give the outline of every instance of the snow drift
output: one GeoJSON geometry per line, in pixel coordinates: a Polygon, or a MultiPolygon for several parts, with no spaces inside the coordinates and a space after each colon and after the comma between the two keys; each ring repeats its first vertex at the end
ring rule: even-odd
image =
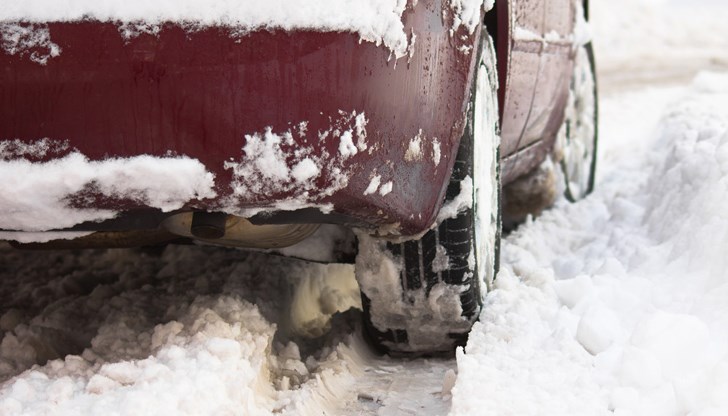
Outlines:
{"type": "Polygon", "coordinates": [[[504,242],[501,274],[464,352],[458,353],[459,378],[454,389],[453,414],[470,414],[480,408],[496,414],[724,414],[728,408],[725,392],[728,387],[728,257],[728,209],[728,113],[728,74],[701,73],[686,96],[667,109],[648,153],[629,156],[629,147],[622,150],[623,160],[607,174],[594,195],[575,205],[564,204],[523,227],[504,242]]]}

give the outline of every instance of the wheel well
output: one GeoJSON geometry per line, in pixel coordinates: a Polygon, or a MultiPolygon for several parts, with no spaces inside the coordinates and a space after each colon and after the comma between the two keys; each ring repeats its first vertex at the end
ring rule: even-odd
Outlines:
{"type": "Polygon", "coordinates": [[[508,54],[510,36],[509,35],[508,1],[504,0],[496,0],[491,10],[486,13],[484,19],[484,27],[493,41],[497,60],[496,64],[498,75],[498,96],[499,118],[502,123],[505,97],[505,91],[509,52],[508,54]]]}

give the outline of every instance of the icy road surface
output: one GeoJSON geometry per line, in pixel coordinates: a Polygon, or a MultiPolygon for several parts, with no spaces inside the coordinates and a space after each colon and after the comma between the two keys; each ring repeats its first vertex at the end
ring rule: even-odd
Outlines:
{"type": "MultiPolygon", "coordinates": [[[[350,266],[322,265],[210,247],[168,247],[162,251],[121,250],[70,252],[19,252],[0,245],[0,414],[123,414],[225,414],[556,415],[728,415],[728,131],[728,10],[721,0],[682,2],[676,0],[602,1],[592,3],[602,80],[600,173],[596,193],[576,205],[563,202],[504,239],[502,270],[466,348],[455,359],[399,360],[372,355],[359,336],[355,309],[335,316],[330,334],[316,341],[302,339],[290,331],[294,288],[325,278],[351,279],[350,266]]],[[[325,293],[326,300],[351,298],[351,285],[341,284],[325,293]]]]}

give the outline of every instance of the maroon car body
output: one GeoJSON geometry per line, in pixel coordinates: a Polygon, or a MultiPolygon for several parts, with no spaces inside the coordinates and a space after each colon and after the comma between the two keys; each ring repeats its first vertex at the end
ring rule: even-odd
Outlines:
{"type": "MultiPolygon", "coordinates": [[[[340,32],[261,30],[239,36],[230,27],[205,27],[191,32],[169,22],[159,32],[125,39],[113,21],[48,22],[47,30],[62,52],[41,65],[25,56],[0,51],[0,140],[28,142],[48,138],[68,143],[60,152],[29,160],[39,163],[61,157],[73,149],[93,160],[149,155],[161,157],[180,155],[199,160],[215,177],[216,198],[192,199],[174,212],[194,211],[238,213],[265,211],[250,218],[257,223],[335,223],[368,227],[388,226],[391,232],[414,236],[432,226],[441,204],[465,124],[477,54],[471,52],[480,39],[481,24],[472,34],[463,26],[453,33],[453,18],[447,0],[410,1],[402,17],[406,33],[417,35],[409,56],[395,60],[389,50],[370,42],[361,42],[357,34],[340,32]],[[228,162],[246,163],[246,137],[268,131],[292,138],[281,145],[290,168],[302,160],[295,152],[303,148],[323,166],[313,189],[301,189],[292,183],[235,194],[234,183],[247,178],[236,177],[228,162]],[[335,133],[355,132],[358,114],[366,120],[364,146],[343,158],[335,133]],[[375,175],[391,186],[391,192],[367,192],[375,175]],[[407,156],[411,141],[423,137],[420,157],[407,156]],[[282,209],[278,202],[296,200],[295,207],[282,209]],[[347,177],[344,186],[332,185],[341,173],[347,177]]],[[[533,169],[550,149],[563,118],[574,49],[570,37],[575,25],[575,3],[570,0],[502,0],[485,17],[487,28],[496,43],[500,84],[502,181],[508,182],[533,169]]],[[[111,209],[120,212],[116,219],[78,224],[68,230],[101,230],[153,228],[168,214],[152,208],[144,199],[106,195],[90,186],[78,195],[68,195],[67,202],[75,208],[111,209]]]]}

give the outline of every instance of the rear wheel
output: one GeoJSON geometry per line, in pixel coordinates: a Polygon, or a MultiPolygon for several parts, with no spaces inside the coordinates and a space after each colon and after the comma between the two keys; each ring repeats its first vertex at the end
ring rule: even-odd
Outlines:
{"type": "Polygon", "coordinates": [[[596,164],[596,156],[598,136],[597,124],[598,120],[598,106],[594,59],[592,44],[590,43],[579,47],[575,58],[573,75],[571,80],[569,98],[565,111],[565,118],[557,137],[555,153],[564,178],[565,190],[565,197],[573,203],[591,193],[594,187],[596,164]]]}
{"type": "Polygon", "coordinates": [[[356,262],[356,274],[361,288],[365,330],[370,340],[383,351],[398,354],[427,354],[452,352],[457,345],[464,344],[472,324],[477,318],[482,307],[484,295],[492,283],[498,268],[498,254],[500,238],[500,202],[498,138],[497,84],[493,46],[489,37],[484,33],[467,123],[446,195],[439,225],[418,239],[401,243],[388,242],[365,234],[359,236],[359,252],[356,262]]]}
{"type": "Polygon", "coordinates": [[[514,229],[530,215],[539,215],[545,209],[552,205],[561,190],[569,202],[576,202],[591,193],[594,187],[596,165],[598,106],[594,59],[591,42],[578,48],[574,63],[574,68],[570,83],[569,94],[562,125],[558,132],[551,159],[543,162],[539,167],[504,186],[503,193],[504,229],[508,231],[514,229]]]}

